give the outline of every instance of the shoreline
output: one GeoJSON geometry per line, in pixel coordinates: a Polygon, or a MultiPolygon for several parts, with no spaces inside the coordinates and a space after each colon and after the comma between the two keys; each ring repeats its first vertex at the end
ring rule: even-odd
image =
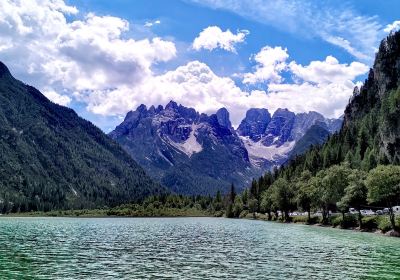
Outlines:
{"type": "MultiPolygon", "coordinates": [[[[166,216],[161,215],[157,216],[136,215],[138,216],[130,215],[95,215],[97,214],[76,215],[72,214],[68,215],[57,215],[51,214],[47,215],[42,212],[40,213],[32,213],[10,214],[0,215],[0,219],[3,218],[78,218],[82,219],[86,218],[90,219],[97,218],[160,218],[225,218],[227,217],[220,216],[216,216],[211,214],[207,215],[180,215],[172,216],[174,215],[166,216]]],[[[394,237],[400,238],[400,232],[398,231],[390,230],[385,232],[378,228],[370,229],[360,229],[357,227],[352,227],[344,228],[340,226],[329,225],[325,225],[320,223],[315,223],[309,224],[305,222],[298,221],[294,222],[294,221],[288,223],[277,220],[269,220],[262,216],[256,217],[257,218],[247,216],[240,218],[227,218],[228,219],[238,219],[258,221],[278,223],[281,224],[297,224],[309,226],[329,228],[347,231],[372,233],[383,236],[394,237]]]]}
{"type": "Polygon", "coordinates": [[[55,216],[47,215],[2,215],[0,218],[53,218],[88,218],[92,219],[97,218],[219,218],[221,217],[216,217],[211,215],[207,216],[206,215],[202,216],[201,215],[185,216],[129,216],[107,215],[80,215],[82,216],[66,215],[55,216]]]}
{"type": "Polygon", "coordinates": [[[237,218],[239,219],[243,219],[259,221],[270,222],[282,224],[296,224],[309,226],[318,227],[328,228],[347,231],[370,233],[379,235],[384,236],[391,237],[400,238],[400,231],[396,231],[392,229],[388,231],[385,232],[378,228],[370,229],[372,230],[366,229],[360,229],[357,227],[351,227],[345,228],[340,226],[336,226],[327,224],[315,223],[310,224],[305,222],[299,222],[301,221],[293,222],[294,221],[288,222],[284,222],[277,220],[270,220],[263,218],[244,217],[242,218],[237,218]]]}

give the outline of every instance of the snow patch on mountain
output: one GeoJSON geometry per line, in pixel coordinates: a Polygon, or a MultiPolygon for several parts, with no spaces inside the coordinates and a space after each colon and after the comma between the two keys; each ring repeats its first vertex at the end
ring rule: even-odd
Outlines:
{"type": "Polygon", "coordinates": [[[202,145],[197,141],[196,132],[198,125],[193,124],[192,126],[191,124],[191,131],[189,136],[185,141],[181,143],[172,141],[172,140],[168,141],[170,145],[187,155],[190,158],[194,153],[198,153],[202,151],[203,149],[202,145]]]}
{"type": "Polygon", "coordinates": [[[253,166],[259,167],[266,160],[273,162],[278,161],[282,158],[286,156],[293,148],[295,144],[295,141],[286,142],[282,145],[279,146],[275,145],[266,146],[260,141],[256,142],[252,140],[247,136],[240,136],[240,137],[244,144],[248,152],[250,160],[253,166]]]}

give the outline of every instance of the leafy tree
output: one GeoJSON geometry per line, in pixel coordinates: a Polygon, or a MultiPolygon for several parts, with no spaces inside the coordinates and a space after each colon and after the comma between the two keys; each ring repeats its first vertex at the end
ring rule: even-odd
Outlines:
{"type": "Polygon", "coordinates": [[[242,198],[238,195],[235,198],[235,200],[233,206],[233,213],[234,217],[239,217],[240,214],[243,210],[244,209],[243,204],[242,198]]]}
{"type": "Polygon", "coordinates": [[[381,165],[370,171],[367,177],[366,181],[366,185],[368,189],[368,193],[367,198],[369,203],[381,203],[389,208],[389,214],[392,230],[396,228],[394,212],[393,211],[393,207],[400,202],[400,166],[389,165],[385,166],[381,165]]]}
{"type": "Polygon", "coordinates": [[[293,202],[295,195],[292,185],[285,179],[281,178],[280,178],[275,181],[271,187],[272,191],[272,198],[276,205],[282,212],[284,215],[284,219],[287,223],[289,220],[289,212],[293,207],[293,202]]]}
{"type": "Polygon", "coordinates": [[[296,184],[297,186],[297,190],[296,201],[298,206],[305,211],[307,211],[308,215],[308,223],[311,219],[311,209],[313,201],[315,194],[315,190],[314,185],[309,182],[312,176],[311,172],[307,170],[305,170],[301,175],[301,176],[296,184]]]}
{"type": "MultiPolygon", "coordinates": [[[[367,188],[364,181],[367,173],[357,170],[353,170],[349,177],[349,183],[345,190],[344,195],[339,202],[339,208],[347,210],[350,206],[358,210],[358,219],[359,227],[362,228],[362,220],[361,207],[367,203],[366,199],[367,197],[367,188]]],[[[343,219],[344,221],[344,216],[343,219]]]]}
{"type": "Polygon", "coordinates": [[[271,212],[273,212],[275,211],[274,206],[274,204],[271,196],[272,188],[270,188],[264,192],[263,193],[261,197],[261,201],[260,206],[262,211],[266,212],[268,216],[268,220],[271,220],[272,217],[271,212]]]}
{"type": "Polygon", "coordinates": [[[327,223],[327,216],[329,211],[332,207],[336,207],[336,203],[340,200],[344,193],[344,191],[348,184],[348,177],[351,171],[347,166],[341,165],[335,165],[321,172],[322,178],[321,184],[319,187],[320,199],[322,203],[323,223],[327,223]]]}
{"type": "Polygon", "coordinates": [[[341,212],[342,216],[342,227],[345,227],[345,214],[348,209],[348,205],[346,204],[341,200],[336,203],[337,209],[341,212]]]}

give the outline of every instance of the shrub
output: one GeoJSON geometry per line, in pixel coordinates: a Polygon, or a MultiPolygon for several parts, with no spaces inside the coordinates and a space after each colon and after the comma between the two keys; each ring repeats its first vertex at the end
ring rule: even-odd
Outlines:
{"type": "Polygon", "coordinates": [[[244,210],[240,213],[239,218],[245,218],[249,213],[249,211],[248,210],[244,210]]]}
{"type": "Polygon", "coordinates": [[[313,218],[312,216],[309,222],[309,224],[314,224],[321,223],[322,221],[322,217],[317,216],[313,216],[313,218]]]}
{"type": "Polygon", "coordinates": [[[388,216],[380,216],[378,219],[378,223],[377,228],[383,231],[384,232],[390,231],[392,229],[390,221],[388,216]]]}
{"type": "Polygon", "coordinates": [[[378,220],[380,220],[380,217],[372,216],[362,217],[362,224],[363,228],[369,230],[373,230],[378,228],[378,220]]]}
{"type": "Polygon", "coordinates": [[[354,215],[345,215],[344,219],[343,221],[343,217],[340,215],[336,215],[338,216],[333,216],[331,219],[331,224],[335,227],[339,226],[343,228],[357,227],[358,224],[357,219],[354,215]]]}
{"type": "Polygon", "coordinates": [[[223,212],[225,211],[221,210],[219,211],[215,211],[214,216],[215,217],[223,217],[225,213],[223,212]]]}
{"type": "Polygon", "coordinates": [[[321,223],[321,217],[316,216],[312,216],[309,221],[307,216],[294,216],[293,215],[292,220],[295,223],[299,223],[312,224],[321,223]]]}

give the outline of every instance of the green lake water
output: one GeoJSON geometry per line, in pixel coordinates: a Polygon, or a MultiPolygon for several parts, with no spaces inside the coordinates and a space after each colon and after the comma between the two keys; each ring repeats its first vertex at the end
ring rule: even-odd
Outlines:
{"type": "Polygon", "coordinates": [[[318,227],[258,221],[215,218],[14,218],[2,217],[0,221],[0,279],[342,279],[400,279],[400,239],[365,233],[318,227]]]}

